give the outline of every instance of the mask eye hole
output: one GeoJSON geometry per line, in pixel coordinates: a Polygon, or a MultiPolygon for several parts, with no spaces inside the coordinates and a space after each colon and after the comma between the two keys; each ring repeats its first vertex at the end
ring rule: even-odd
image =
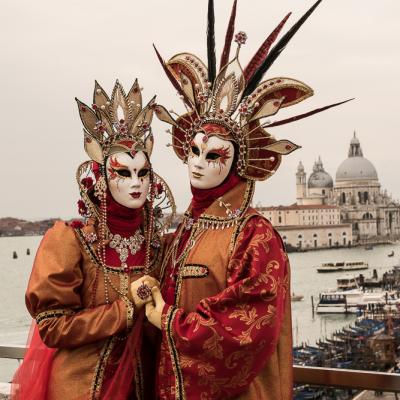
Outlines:
{"type": "Polygon", "coordinates": [[[118,175],[122,177],[131,177],[131,174],[129,170],[125,169],[121,169],[119,170],[115,170],[118,175]]]}
{"type": "Polygon", "coordinates": [[[145,168],[141,169],[138,173],[138,177],[142,178],[143,177],[147,176],[149,173],[149,169],[145,168]]]}
{"type": "Polygon", "coordinates": [[[214,161],[221,157],[221,155],[215,152],[209,152],[206,157],[207,161],[208,160],[214,161]]]}
{"type": "Polygon", "coordinates": [[[198,147],[194,145],[191,146],[191,151],[194,155],[199,156],[200,156],[200,151],[198,147]]]}

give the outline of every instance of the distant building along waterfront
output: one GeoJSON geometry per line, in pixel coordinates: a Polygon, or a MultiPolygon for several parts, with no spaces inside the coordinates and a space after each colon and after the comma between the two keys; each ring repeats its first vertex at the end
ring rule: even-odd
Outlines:
{"type": "Polygon", "coordinates": [[[313,170],[307,181],[307,176],[303,165],[300,161],[296,174],[296,193],[297,203],[290,206],[268,207],[262,207],[258,210],[269,219],[277,228],[287,245],[298,248],[322,248],[396,239],[400,237],[400,204],[389,196],[386,190],[382,191],[377,172],[372,163],[364,157],[359,140],[354,133],[349,149],[348,158],[341,163],[337,170],[335,181],[324,169],[321,157],[314,165],[313,170]]]}
{"type": "Polygon", "coordinates": [[[263,207],[258,209],[277,229],[286,245],[298,248],[322,248],[338,246],[348,246],[353,242],[351,224],[340,224],[340,210],[338,207],[329,205],[299,205],[295,204],[291,206],[263,207]]]}

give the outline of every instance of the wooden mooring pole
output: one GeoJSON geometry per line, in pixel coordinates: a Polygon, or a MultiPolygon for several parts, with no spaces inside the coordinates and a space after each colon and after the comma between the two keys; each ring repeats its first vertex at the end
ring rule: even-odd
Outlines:
{"type": "Polygon", "coordinates": [[[315,297],[311,296],[311,300],[312,310],[312,316],[314,319],[314,298],[315,297]]]}

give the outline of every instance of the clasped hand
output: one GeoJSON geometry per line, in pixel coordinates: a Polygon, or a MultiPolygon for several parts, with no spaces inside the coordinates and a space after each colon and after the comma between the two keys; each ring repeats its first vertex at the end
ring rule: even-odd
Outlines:
{"type": "Polygon", "coordinates": [[[146,275],[131,283],[130,290],[136,309],[139,310],[145,305],[145,310],[146,316],[150,323],[151,323],[158,328],[161,329],[161,319],[162,313],[165,303],[162,297],[159,286],[159,282],[154,278],[150,276],[146,275]],[[144,299],[138,295],[138,290],[143,284],[147,286],[151,289],[151,295],[150,295],[144,299]]]}

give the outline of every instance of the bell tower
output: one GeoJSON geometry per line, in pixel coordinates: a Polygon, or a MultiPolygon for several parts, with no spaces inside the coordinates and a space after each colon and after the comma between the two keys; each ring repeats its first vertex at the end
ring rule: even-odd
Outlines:
{"type": "Polygon", "coordinates": [[[298,206],[303,204],[303,199],[307,198],[306,179],[306,175],[304,167],[301,161],[300,161],[297,169],[296,176],[296,191],[297,195],[296,196],[298,206]]]}

